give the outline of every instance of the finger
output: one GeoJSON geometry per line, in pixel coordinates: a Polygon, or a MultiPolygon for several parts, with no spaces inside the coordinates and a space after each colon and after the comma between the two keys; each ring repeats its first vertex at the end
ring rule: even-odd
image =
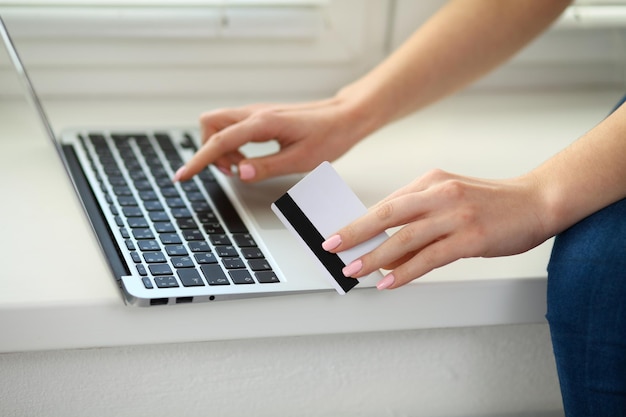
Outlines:
{"type": "Polygon", "coordinates": [[[372,207],[372,209],[376,209],[380,205],[406,194],[424,191],[431,188],[436,185],[448,180],[450,180],[459,177],[457,175],[438,169],[433,169],[423,175],[415,180],[391,193],[372,207]]]}
{"type": "Polygon", "coordinates": [[[357,278],[365,276],[379,269],[387,268],[390,265],[399,265],[407,261],[411,254],[418,253],[426,247],[444,238],[450,230],[450,224],[442,219],[438,218],[409,223],[376,248],[363,256],[359,259],[361,268],[359,271],[349,276],[357,278]]]}
{"type": "Polygon", "coordinates": [[[412,251],[407,253],[403,256],[393,261],[388,264],[384,265],[381,269],[390,270],[392,270],[396,268],[410,259],[415,256],[418,251],[412,251]]]}
{"type": "Polygon", "coordinates": [[[216,159],[213,163],[222,173],[229,176],[234,175],[232,171],[233,167],[237,167],[241,161],[245,159],[245,155],[238,151],[230,152],[216,159]]]}
{"type": "Polygon", "coordinates": [[[364,242],[392,227],[403,225],[416,220],[428,213],[430,209],[432,202],[427,199],[428,194],[411,192],[380,203],[368,211],[366,214],[340,230],[336,234],[340,236],[339,245],[329,250],[334,253],[344,251],[364,242]]]}
{"type": "Polygon", "coordinates": [[[310,170],[322,162],[314,158],[309,158],[303,157],[302,149],[297,146],[282,148],[279,152],[261,157],[241,160],[238,166],[241,180],[247,182],[255,182],[278,176],[306,172],[310,170]]]}
{"type": "Polygon", "coordinates": [[[234,124],[238,123],[248,117],[254,109],[252,106],[234,109],[222,109],[206,112],[200,115],[201,143],[203,144],[216,133],[234,124]]]}
{"type": "Polygon", "coordinates": [[[236,151],[245,144],[252,141],[268,141],[275,137],[275,125],[265,119],[261,120],[256,117],[251,117],[229,126],[212,135],[196,153],[177,174],[175,179],[183,181],[188,179],[195,175],[207,166],[225,155],[236,151]]]}
{"type": "Polygon", "coordinates": [[[383,279],[378,287],[380,289],[394,289],[402,286],[432,271],[437,268],[444,266],[462,258],[466,257],[464,251],[462,244],[457,240],[456,235],[445,239],[435,241],[418,252],[410,259],[394,269],[392,272],[383,279]]]}

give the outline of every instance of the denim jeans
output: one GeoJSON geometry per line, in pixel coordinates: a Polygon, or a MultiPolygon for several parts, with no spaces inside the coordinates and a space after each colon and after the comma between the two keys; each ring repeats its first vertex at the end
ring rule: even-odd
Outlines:
{"type": "Polygon", "coordinates": [[[626,199],[615,203],[588,217],[556,237],[548,270],[548,318],[566,417],[613,417],[626,416],[626,199]]]}

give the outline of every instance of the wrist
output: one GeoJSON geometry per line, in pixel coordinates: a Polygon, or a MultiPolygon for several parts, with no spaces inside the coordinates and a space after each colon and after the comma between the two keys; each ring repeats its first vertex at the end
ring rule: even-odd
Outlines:
{"type": "Polygon", "coordinates": [[[386,112],[386,107],[376,99],[375,94],[365,86],[361,86],[358,82],[346,86],[337,92],[334,99],[342,108],[347,123],[360,140],[381,128],[391,121],[386,112]]]}

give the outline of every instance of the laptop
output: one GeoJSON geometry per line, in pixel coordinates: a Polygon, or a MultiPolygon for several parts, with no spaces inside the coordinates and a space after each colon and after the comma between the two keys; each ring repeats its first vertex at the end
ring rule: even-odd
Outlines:
{"type": "MultiPolygon", "coordinates": [[[[64,129],[59,136],[55,134],[4,23],[0,16],[0,34],[27,98],[31,103],[43,128],[55,147],[82,205],[127,305],[138,306],[155,306],[334,290],[313,256],[296,240],[271,211],[270,205],[303,177],[296,175],[275,179],[252,185],[227,177],[211,166],[188,182],[174,184],[171,179],[178,168],[195,153],[200,142],[198,129],[163,128],[117,129],[110,127],[64,129]]],[[[359,280],[358,289],[375,286],[376,277],[359,280]]],[[[256,146],[248,152],[267,153],[268,147],[256,146]]]]}

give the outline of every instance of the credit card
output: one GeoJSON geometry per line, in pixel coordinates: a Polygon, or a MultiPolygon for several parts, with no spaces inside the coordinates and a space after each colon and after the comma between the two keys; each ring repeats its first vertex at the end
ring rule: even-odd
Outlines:
{"type": "MultiPolygon", "coordinates": [[[[387,239],[387,234],[383,233],[351,249],[335,254],[325,251],[321,246],[324,241],[342,228],[366,213],[367,209],[356,195],[335,170],[329,162],[323,162],[295,185],[271,205],[272,210],[293,235],[306,246],[307,250],[321,267],[321,271],[340,295],[345,294],[359,284],[359,280],[343,276],[342,269],[348,264],[374,249],[387,239]]],[[[382,279],[382,275],[378,270],[361,279],[372,277],[377,280],[382,279]]]]}

